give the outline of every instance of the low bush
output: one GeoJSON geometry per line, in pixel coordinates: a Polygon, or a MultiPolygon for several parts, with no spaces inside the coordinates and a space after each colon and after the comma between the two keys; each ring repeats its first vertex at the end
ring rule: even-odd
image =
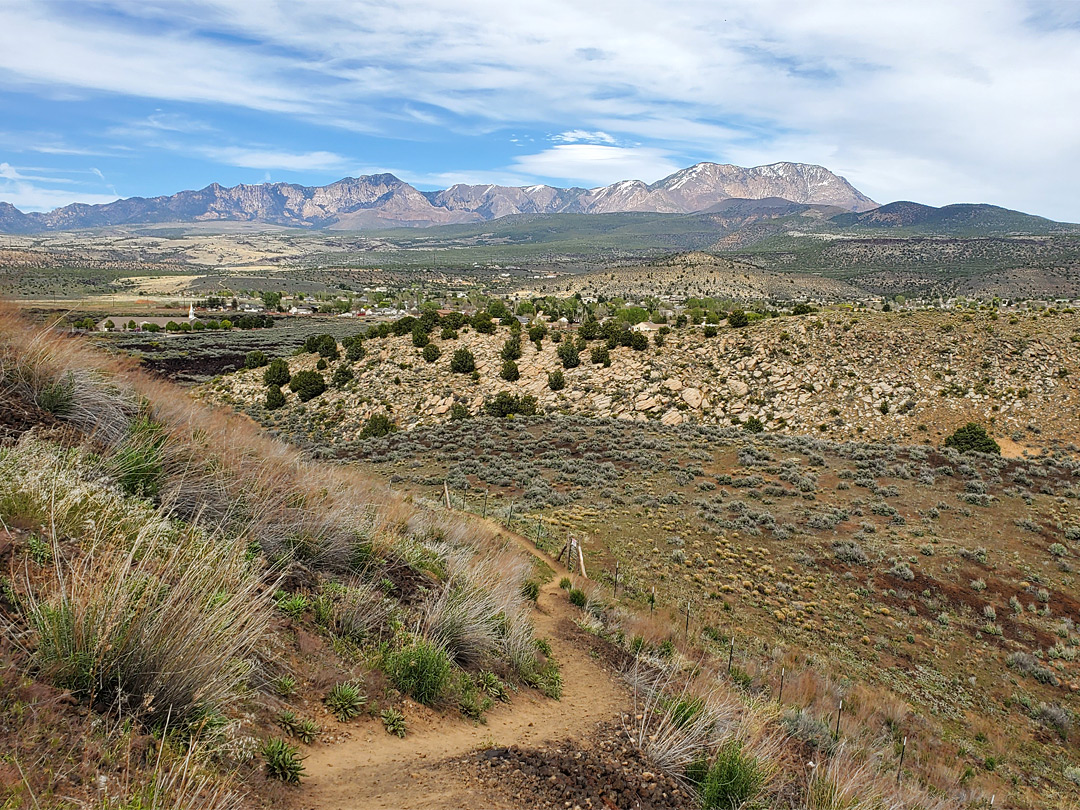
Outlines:
{"type": "Polygon", "coordinates": [[[255,350],[247,353],[244,364],[244,369],[254,369],[267,366],[270,361],[266,353],[260,350],[255,350]]]}
{"type": "Polygon", "coordinates": [[[560,370],[556,370],[548,373],[548,386],[550,390],[555,391],[562,390],[565,386],[565,378],[563,372],[560,370]]]}
{"type": "Polygon", "coordinates": [[[1000,455],[1000,446],[987,432],[982,426],[974,422],[970,422],[945,439],[944,446],[948,448],[953,448],[962,453],[975,452],[1000,455]]]}
{"type": "Polygon", "coordinates": [[[396,431],[398,427],[386,413],[376,413],[371,415],[365,423],[359,435],[359,439],[365,439],[382,437],[396,431]]]}
{"type": "Polygon", "coordinates": [[[429,363],[435,363],[441,356],[442,352],[438,345],[429,342],[424,348],[422,354],[424,360],[429,363]]]}
{"type": "Polygon", "coordinates": [[[388,677],[397,689],[423,705],[432,706],[439,702],[444,695],[449,684],[451,669],[450,661],[445,651],[434,643],[422,638],[418,638],[405,646],[387,653],[384,658],[383,667],[388,677]]]}

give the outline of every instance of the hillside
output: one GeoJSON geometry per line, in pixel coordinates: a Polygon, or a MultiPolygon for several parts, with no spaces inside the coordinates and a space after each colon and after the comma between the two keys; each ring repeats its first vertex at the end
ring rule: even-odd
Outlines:
{"type": "MultiPolygon", "coordinates": [[[[1072,693],[1079,688],[1071,579],[1077,537],[1076,460],[1063,453],[1023,462],[966,456],[915,445],[857,444],[689,424],[555,417],[457,420],[336,447],[348,466],[315,461],[259,433],[248,420],[194,402],[184,393],[74,339],[35,326],[0,312],[0,556],[10,574],[0,592],[0,724],[6,740],[0,791],[6,807],[75,806],[288,807],[620,807],[662,810],[748,803],[814,810],[856,805],[975,810],[996,797],[1017,808],[1069,807],[1077,797],[1072,693]],[[555,559],[568,530],[582,541],[586,572],[555,559]],[[30,765],[70,760],[63,773],[30,765]]],[[[323,395],[289,411],[290,425],[325,422],[323,395]]],[[[370,359],[393,349],[396,337],[364,340],[370,359]]],[[[315,358],[298,353],[294,373],[315,358]]]]}
{"type": "MultiPolygon", "coordinates": [[[[564,369],[553,334],[543,338],[540,350],[523,337],[516,382],[501,379],[502,350],[511,333],[504,326],[491,336],[466,328],[454,340],[431,336],[441,355],[434,363],[425,362],[409,336],[364,340],[364,357],[348,365],[355,377],[342,388],[333,388],[305,405],[287,390],[285,406],[273,412],[262,408],[265,387],[260,369],[224,376],[202,390],[210,400],[238,406],[271,429],[307,446],[334,449],[350,446],[371,414],[386,412],[404,429],[446,421],[454,403],[477,415],[501,391],[534,396],[540,411],[633,420],[730,426],[754,417],[770,430],[816,434],[828,439],[899,440],[937,443],[958,426],[972,419],[992,425],[995,435],[1028,443],[1052,440],[1067,443],[1080,431],[1080,367],[1076,363],[1080,324],[1075,313],[1019,314],[926,312],[884,313],[839,311],[757,321],[742,329],[721,326],[716,337],[706,338],[701,328],[671,329],[659,347],[651,336],[642,352],[622,345],[609,350],[610,365],[592,362],[592,351],[606,345],[601,338],[585,342],[578,366],[564,369]],[[476,376],[448,371],[453,353],[466,347],[476,359],[476,376]],[[566,387],[555,392],[548,386],[548,374],[561,369],[566,387]]],[[[315,370],[318,355],[302,354],[289,358],[291,371],[315,370]]],[[[334,367],[324,373],[329,384],[334,367]]]]}

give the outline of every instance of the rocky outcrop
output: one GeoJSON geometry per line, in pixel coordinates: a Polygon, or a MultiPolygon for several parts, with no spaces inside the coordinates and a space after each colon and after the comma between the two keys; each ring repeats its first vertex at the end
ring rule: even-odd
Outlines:
{"type": "MultiPolygon", "coordinates": [[[[592,365],[584,351],[580,367],[563,370],[567,386],[556,393],[547,386],[547,374],[561,367],[553,342],[546,339],[540,351],[526,341],[517,383],[499,378],[504,328],[492,337],[464,331],[458,340],[440,342],[443,356],[433,365],[424,362],[408,337],[367,341],[368,357],[354,365],[356,378],[345,390],[327,392],[298,416],[294,396],[282,410],[265,415],[257,406],[252,414],[272,422],[330,423],[334,440],[351,440],[371,413],[388,411],[403,429],[444,420],[456,402],[475,414],[499,391],[533,395],[546,413],[568,412],[630,420],[731,425],[755,417],[769,429],[815,434],[832,439],[938,441],[969,420],[981,421],[1003,438],[1034,425],[1057,437],[1080,433],[1080,369],[1070,337],[1080,324],[1071,313],[1038,320],[1039,333],[1031,334],[1035,322],[1024,315],[1013,324],[1003,319],[929,312],[905,316],[835,311],[813,316],[762,321],[738,330],[722,327],[717,338],[707,339],[699,329],[672,330],[662,346],[639,351],[621,347],[611,351],[612,366],[592,365]],[[478,377],[449,373],[449,355],[464,345],[476,356],[478,377]]],[[[259,370],[224,377],[204,389],[213,399],[243,406],[258,404],[264,394],[259,370]]],[[[290,360],[294,370],[313,367],[316,357],[306,354],[290,360]]]]}

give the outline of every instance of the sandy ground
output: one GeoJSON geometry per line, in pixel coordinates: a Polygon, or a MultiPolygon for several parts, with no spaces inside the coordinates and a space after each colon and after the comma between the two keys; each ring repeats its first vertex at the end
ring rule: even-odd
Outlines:
{"type": "MultiPolygon", "coordinates": [[[[406,712],[410,731],[405,739],[363,732],[341,743],[314,747],[305,763],[307,779],[293,806],[305,810],[354,810],[360,808],[431,808],[435,810],[457,810],[464,807],[513,808],[504,798],[477,796],[475,787],[470,787],[443,766],[443,761],[481,748],[510,745],[537,745],[547,740],[583,739],[600,724],[614,719],[630,707],[629,695],[624,685],[586,652],[559,633],[559,625],[573,614],[568,602],[558,587],[561,567],[546,556],[542,558],[559,573],[543,588],[533,615],[537,636],[549,638],[562,670],[564,689],[561,701],[550,700],[533,691],[516,693],[510,705],[500,705],[487,716],[487,725],[473,725],[455,715],[445,717],[412,703],[406,712]]],[[[523,548],[536,555],[530,544],[518,538],[523,548]]]]}

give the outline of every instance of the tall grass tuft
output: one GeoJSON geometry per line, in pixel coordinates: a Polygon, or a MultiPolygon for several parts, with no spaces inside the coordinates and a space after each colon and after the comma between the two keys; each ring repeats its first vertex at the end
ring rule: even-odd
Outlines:
{"type": "Polygon", "coordinates": [[[239,692],[247,674],[249,658],[266,633],[271,611],[269,592],[248,569],[241,547],[191,531],[176,541],[160,535],[141,536],[127,549],[98,542],[80,555],[65,560],[57,546],[54,582],[40,588],[27,583],[25,599],[27,619],[34,633],[33,660],[41,676],[100,705],[114,705],[155,725],[166,720],[192,722],[224,705],[239,692]]]}

